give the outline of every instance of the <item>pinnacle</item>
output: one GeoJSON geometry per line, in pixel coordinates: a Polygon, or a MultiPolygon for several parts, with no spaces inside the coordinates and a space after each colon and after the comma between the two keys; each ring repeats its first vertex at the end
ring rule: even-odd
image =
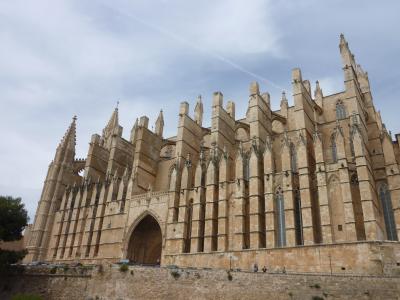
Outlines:
{"type": "Polygon", "coordinates": [[[107,127],[116,128],[114,127],[118,126],[118,105],[113,112],[109,121],[107,125],[107,127]]]}
{"type": "Polygon", "coordinates": [[[341,33],[340,36],[340,44],[345,44],[346,42],[346,41],[345,37],[343,33],[341,33]]]}
{"type": "Polygon", "coordinates": [[[284,105],[286,105],[287,107],[288,103],[288,102],[285,91],[282,91],[281,102],[281,106],[284,105]]]}
{"type": "Polygon", "coordinates": [[[282,96],[281,100],[283,101],[287,101],[286,95],[285,91],[282,91],[282,96]]]}
{"type": "Polygon", "coordinates": [[[322,90],[320,86],[318,79],[316,82],[316,85],[314,93],[314,97],[317,97],[317,95],[321,95],[322,97],[322,90]]]}
{"type": "Polygon", "coordinates": [[[74,116],[71,123],[63,137],[59,145],[59,147],[63,147],[67,148],[68,147],[72,149],[74,149],[76,144],[76,123],[77,117],[75,114],[74,116]]]}

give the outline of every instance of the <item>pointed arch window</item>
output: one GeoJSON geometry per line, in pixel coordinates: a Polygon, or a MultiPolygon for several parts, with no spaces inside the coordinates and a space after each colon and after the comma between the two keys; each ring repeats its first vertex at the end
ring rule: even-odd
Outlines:
{"type": "Polygon", "coordinates": [[[335,138],[335,134],[332,134],[331,139],[331,147],[332,157],[332,161],[336,163],[338,161],[337,152],[337,147],[335,138]]]}
{"type": "Polygon", "coordinates": [[[242,175],[244,175],[244,179],[245,181],[249,181],[250,173],[250,169],[249,171],[250,165],[249,167],[250,163],[249,157],[246,157],[244,160],[244,171],[243,169],[244,174],[242,175]]]}
{"type": "Polygon", "coordinates": [[[338,120],[345,119],[346,117],[346,112],[345,107],[342,101],[341,100],[338,100],[337,104],[336,102],[336,119],[338,120]]]}
{"type": "Polygon", "coordinates": [[[303,232],[302,228],[303,226],[302,222],[301,205],[301,200],[299,188],[295,190],[294,205],[295,224],[296,244],[299,245],[303,245],[303,232]]]}
{"type": "Polygon", "coordinates": [[[386,184],[382,184],[379,189],[379,196],[382,206],[384,217],[387,235],[388,240],[398,240],[395,221],[392,206],[390,192],[386,184]]]}
{"type": "Polygon", "coordinates": [[[283,192],[281,188],[282,187],[279,187],[276,192],[275,200],[276,214],[276,234],[276,243],[277,247],[284,247],[286,244],[286,235],[285,222],[284,201],[283,192]]]}
{"type": "Polygon", "coordinates": [[[351,131],[350,138],[350,146],[351,156],[354,157],[355,157],[355,151],[354,147],[353,136],[354,135],[351,131]]]}
{"type": "Polygon", "coordinates": [[[297,155],[295,147],[293,143],[291,143],[290,146],[291,165],[291,168],[292,172],[297,172],[297,155]]]}
{"type": "Polygon", "coordinates": [[[184,251],[185,253],[189,253],[191,250],[191,238],[192,228],[193,208],[193,199],[190,199],[187,206],[186,219],[186,232],[185,243],[184,247],[185,247],[184,251]]]}

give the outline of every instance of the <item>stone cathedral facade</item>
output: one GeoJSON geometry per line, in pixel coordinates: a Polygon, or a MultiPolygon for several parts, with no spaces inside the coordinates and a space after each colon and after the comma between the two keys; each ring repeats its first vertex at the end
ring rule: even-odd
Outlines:
{"type": "Polygon", "coordinates": [[[315,91],[311,92],[310,81],[303,79],[300,69],[292,70],[292,92],[294,104],[290,106],[283,92],[279,111],[271,111],[269,94],[260,90],[256,82],[250,84],[247,114],[242,120],[235,117],[235,105],[231,100],[224,104],[222,92],[213,93],[211,127],[203,127],[203,105],[200,96],[191,114],[187,101],[180,104],[177,136],[163,138],[164,121],[162,111],[155,123],[154,131],[150,131],[146,115],[137,119],[131,131],[129,141],[122,137],[122,128],[118,122],[118,108],[114,111],[101,135],[93,134],[86,159],[75,159],[76,117],[72,122],[61,142],[49,167],[29,240],[26,261],[79,262],[85,263],[112,262],[127,259],[135,263],[203,267],[248,269],[254,263],[275,270],[318,272],[345,272],[377,274],[400,270],[400,161],[399,136],[393,141],[374,105],[367,73],[356,62],[342,34],[339,46],[343,64],[344,91],[325,96],[317,81],[315,91]]]}

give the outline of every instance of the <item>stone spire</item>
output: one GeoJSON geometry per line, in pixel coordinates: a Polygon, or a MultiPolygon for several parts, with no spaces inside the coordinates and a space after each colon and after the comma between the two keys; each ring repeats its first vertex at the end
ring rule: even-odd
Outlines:
{"type": "Polygon", "coordinates": [[[285,91],[282,91],[281,102],[281,106],[284,105],[288,106],[288,100],[287,100],[285,91]]]}
{"type": "Polygon", "coordinates": [[[202,126],[203,114],[203,107],[202,98],[200,94],[197,99],[197,101],[194,112],[194,119],[196,123],[200,126],[202,126]]]}
{"type": "Polygon", "coordinates": [[[317,79],[316,83],[316,87],[314,93],[315,102],[319,105],[318,106],[322,107],[323,103],[322,104],[323,95],[322,88],[321,90],[319,82],[317,79]]]}
{"type": "Polygon", "coordinates": [[[117,101],[117,105],[112,114],[106,126],[103,130],[103,132],[102,137],[104,141],[104,144],[108,149],[111,145],[111,139],[113,135],[123,136],[122,135],[122,128],[119,124],[118,111],[118,103],[117,101]]]}
{"type": "Polygon", "coordinates": [[[316,83],[316,87],[314,93],[315,100],[316,99],[320,97],[322,98],[323,97],[323,93],[321,88],[320,87],[319,81],[317,79],[316,83]]]}
{"type": "Polygon", "coordinates": [[[249,89],[250,96],[258,95],[260,94],[259,90],[259,86],[258,82],[254,81],[255,82],[251,82],[249,89]]]}
{"type": "Polygon", "coordinates": [[[351,52],[349,48],[348,44],[343,34],[343,32],[340,36],[340,42],[339,47],[342,58],[343,67],[350,66],[352,66],[354,70],[356,69],[356,65],[355,63],[354,56],[351,52]]]}
{"type": "Polygon", "coordinates": [[[119,126],[118,117],[118,105],[114,110],[103,132],[104,134],[104,131],[112,132],[116,128],[119,126]]]}
{"type": "Polygon", "coordinates": [[[73,160],[75,155],[76,135],[76,122],[77,118],[78,117],[74,116],[71,123],[63,137],[57,148],[55,160],[60,160],[58,161],[65,160],[73,160]]]}
{"type": "Polygon", "coordinates": [[[117,127],[118,129],[119,124],[118,123],[118,103],[112,114],[106,126],[103,130],[102,135],[103,139],[107,140],[111,134],[112,135],[115,131],[117,127]]]}
{"type": "Polygon", "coordinates": [[[76,124],[77,116],[74,116],[70,125],[62,139],[59,146],[62,147],[73,149],[75,149],[76,141],[76,124]]]}
{"type": "Polygon", "coordinates": [[[161,109],[160,112],[155,124],[155,134],[161,137],[162,137],[163,133],[164,123],[163,112],[161,109]]]}
{"type": "Polygon", "coordinates": [[[281,101],[280,106],[281,114],[285,117],[287,117],[288,113],[288,100],[287,100],[285,91],[282,91],[281,101]]]}
{"type": "Polygon", "coordinates": [[[136,120],[131,130],[131,135],[130,140],[133,144],[134,143],[136,136],[136,132],[138,127],[139,121],[137,117],[136,120]]]}

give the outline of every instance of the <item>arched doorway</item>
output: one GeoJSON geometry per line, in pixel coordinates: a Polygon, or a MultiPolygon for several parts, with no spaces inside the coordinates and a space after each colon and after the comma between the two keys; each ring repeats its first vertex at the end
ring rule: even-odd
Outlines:
{"type": "Polygon", "coordinates": [[[158,223],[155,218],[150,215],[147,215],[138,223],[133,232],[130,238],[127,253],[127,257],[132,263],[149,264],[159,264],[161,259],[162,241],[162,236],[161,229],[158,223]]]}

